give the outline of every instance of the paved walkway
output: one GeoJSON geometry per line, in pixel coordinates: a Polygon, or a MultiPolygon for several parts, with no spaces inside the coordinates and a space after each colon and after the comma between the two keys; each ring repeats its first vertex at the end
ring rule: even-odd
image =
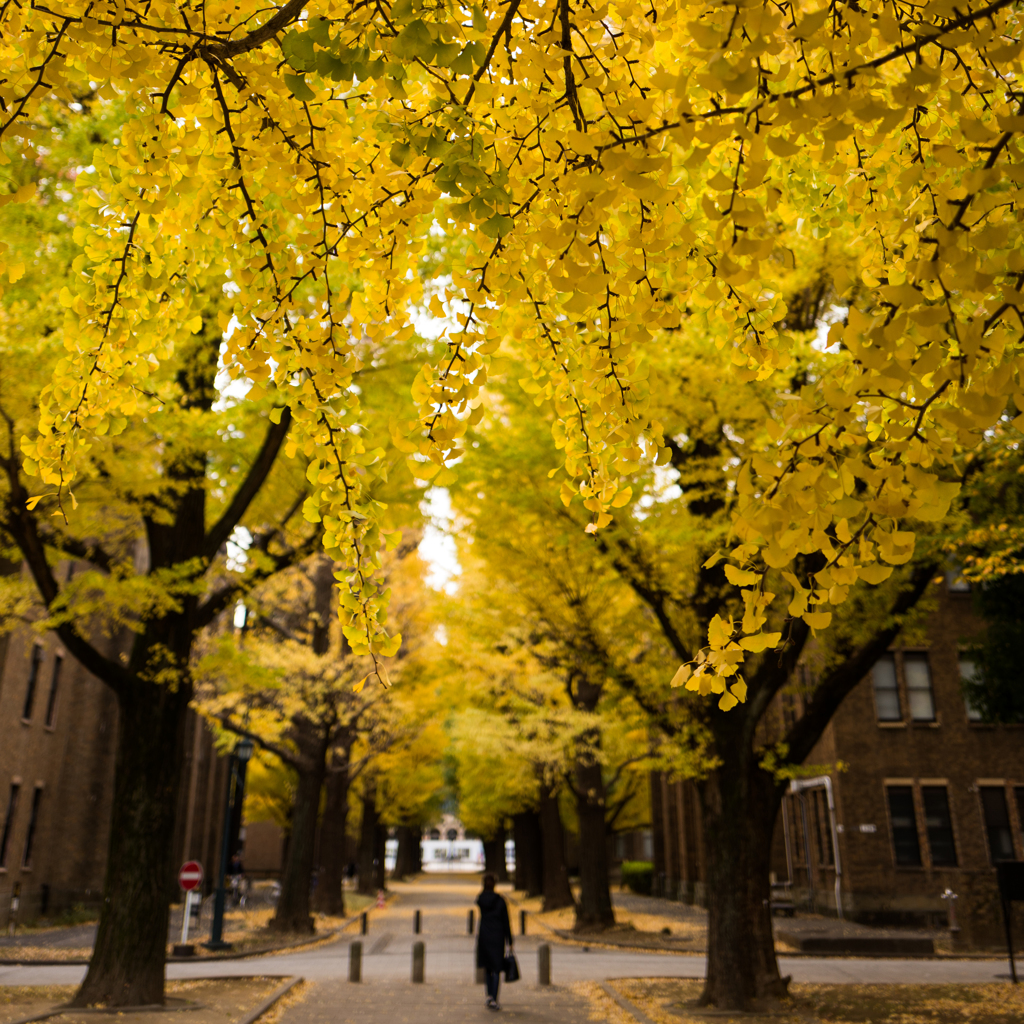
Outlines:
{"type": "MultiPolygon", "coordinates": [[[[168,965],[168,978],[186,978],[261,974],[300,975],[315,984],[304,1001],[283,1014],[281,1024],[363,1024],[374,1022],[430,1024],[459,1024],[491,1017],[484,1007],[484,988],[475,984],[474,939],[467,934],[466,919],[480,885],[476,877],[427,876],[414,883],[393,885],[395,896],[386,911],[371,911],[369,935],[345,934],[341,940],[314,949],[233,961],[168,965]],[[411,984],[411,948],[418,939],[426,945],[426,985],[411,984]],[[355,986],[347,981],[350,943],[363,941],[363,983],[355,986]],[[413,911],[422,910],[422,935],[413,935],[413,911]]],[[[580,1024],[588,1019],[585,1007],[564,987],[575,981],[597,981],[622,977],[703,977],[705,966],[704,956],[637,952],[552,944],[552,988],[538,987],[537,948],[548,936],[539,934],[515,938],[524,980],[501,990],[504,1017],[537,1024],[580,1024]]],[[[780,967],[797,981],[838,983],[905,982],[986,982],[1002,980],[1008,972],[1006,961],[782,958],[780,967]]],[[[0,967],[0,985],[76,984],[84,975],[84,966],[0,967]]]]}

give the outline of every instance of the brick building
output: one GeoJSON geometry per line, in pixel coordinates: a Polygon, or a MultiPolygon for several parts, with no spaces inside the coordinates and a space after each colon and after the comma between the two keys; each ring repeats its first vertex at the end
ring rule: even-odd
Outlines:
{"type": "MultiPolygon", "coordinates": [[[[115,695],[63,649],[55,633],[39,634],[25,627],[0,636],[0,928],[7,929],[14,886],[20,884],[21,900],[16,919],[25,922],[78,905],[98,906],[103,888],[112,802],[118,710],[115,695]]],[[[217,862],[227,781],[226,760],[216,754],[210,732],[198,716],[190,715],[186,739],[186,760],[176,834],[177,862],[196,858],[205,865],[209,889],[217,862]]],[[[107,654],[117,653],[119,641],[96,638],[107,654]]]]}
{"type": "MultiPolygon", "coordinates": [[[[925,646],[895,646],[844,701],[806,763],[824,766],[829,775],[786,797],[773,843],[773,873],[780,888],[790,892],[796,905],[835,915],[837,890],[846,917],[866,922],[945,925],[947,917],[946,889],[956,892],[962,939],[969,945],[992,945],[1003,938],[993,865],[1000,859],[1024,859],[1024,725],[988,725],[965,703],[960,680],[974,669],[962,652],[979,630],[970,593],[954,586],[936,585],[937,606],[928,623],[925,646]],[[828,806],[831,787],[834,811],[828,806]]],[[[651,779],[656,883],[668,896],[703,903],[704,858],[697,795],[691,782],[673,782],[656,773],[651,779]]],[[[780,697],[774,710],[778,724],[801,712],[799,686],[780,697]]]]}

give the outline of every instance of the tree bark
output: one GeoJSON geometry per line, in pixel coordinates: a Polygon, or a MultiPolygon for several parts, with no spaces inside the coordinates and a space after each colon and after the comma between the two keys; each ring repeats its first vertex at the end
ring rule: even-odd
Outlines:
{"type": "Polygon", "coordinates": [[[393,878],[397,880],[419,873],[419,858],[418,853],[422,831],[419,826],[402,825],[397,828],[397,835],[398,843],[395,868],[393,878]]]}
{"type": "Polygon", "coordinates": [[[328,774],[326,782],[326,801],[320,836],[320,873],[314,901],[315,909],[323,913],[334,916],[344,916],[345,910],[343,883],[347,861],[347,831],[349,784],[347,760],[342,766],[335,765],[328,774]]]}
{"type": "Polygon", "coordinates": [[[509,882],[509,877],[505,855],[506,830],[502,823],[493,837],[484,841],[485,871],[494,875],[498,882],[509,882]]]}
{"type": "Polygon", "coordinates": [[[101,1004],[112,1006],[163,1004],[165,964],[169,917],[169,894],[174,880],[173,835],[184,751],[184,730],[191,689],[183,683],[176,689],[141,681],[119,695],[119,730],[103,909],[86,978],[70,1004],[79,1007],[101,1004]]]}
{"type": "Polygon", "coordinates": [[[540,896],[543,892],[543,848],[539,813],[532,809],[513,816],[516,864],[516,889],[525,892],[528,897],[540,896]]]}
{"type": "Polygon", "coordinates": [[[513,815],[512,833],[515,850],[515,865],[512,878],[513,890],[518,891],[525,891],[525,862],[522,856],[522,852],[525,842],[522,833],[521,815],[513,815]]]}
{"type": "Polygon", "coordinates": [[[604,783],[601,766],[592,753],[584,751],[577,760],[575,769],[577,806],[580,828],[580,899],[576,909],[574,931],[602,930],[615,924],[610,894],[604,783]]]}
{"type": "Polygon", "coordinates": [[[752,753],[748,758],[729,757],[699,785],[705,841],[712,855],[707,858],[708,938],[708,967],[701,1005],[713,1005],[722,1010],[750,1010],[785,997],[790,978],[781,976],[776,959],[770,907],[769,873],[772,836],[784,788],[758,766],[752,753]]]}
{"type": "Polygon", "coordinates": [[[374,839],[373,851],[374,855],[373,864],[373,874],[374,884],[377,891],[386,890],[387,886],[386,871],[386,855],[387,827],[378,820],[373,833],[374,839]]]}
{"type": "Polygon", "coordinates": [[[376,845],[376,834],[379,817],[376,807],[376,785],[368,783],[362,797],[362,822],[360,832],[358,868],[358,893],[365,895],[374,895],[378,888],[374,871],[374,864],[376,845]]]}
{"type": "Polygon", "coordinates": [[[310,912],[310,894],[315,851],[315,844],[321,792],[326,771],[326,752],[322,748],[312,760],[312,765],[300,770],[293,811],[291,835],[286,858],[282,872],[282,884],[276,912],[268,927],[275,931],[308,934],[315,932],[315,924],[310,912]]]}
{"type": "Polygon", "coordinates": [[[569,882],[565,856],[565,835],[559,811],[557,797],[550,791],[542,791],[539,812],[543,850],[542,856],[543,872],[543,908],[545,912],[575,905],[569,882]]]}

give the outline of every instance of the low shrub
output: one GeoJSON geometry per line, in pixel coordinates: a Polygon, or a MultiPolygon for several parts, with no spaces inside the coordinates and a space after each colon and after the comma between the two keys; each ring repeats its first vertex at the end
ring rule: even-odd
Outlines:
{"type": "Polygon", "coordinates": [[[645,861],[624,861],[621,866],[622,884],[634,892],[643,895],[650,895],[652,891],[653,873],[653,863],[645,861]]]}

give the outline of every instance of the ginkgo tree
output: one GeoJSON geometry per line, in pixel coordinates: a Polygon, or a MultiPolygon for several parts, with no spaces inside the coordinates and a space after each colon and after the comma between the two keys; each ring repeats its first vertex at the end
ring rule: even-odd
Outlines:
{"type": "MultiPolygon", "coordinates": [[[[789,379],[733,387],[725,372],[727,357],[709,336],[687,329],[665,333],[650,370],[672,460],[665,467],[643,462],[627,478],[634,494],[604,530],[588,538],[572,501],[559,494],[560,470],[546,437],[555,413],[545,401],[529,416],[529,400],[517,383],[522,367],[509,359],[493,366],[481,419],[468,440],[476,457],[453,490],[459,532],[473,534],[472,554],[494,564],[478,596],[466,580],[466,604],[490,599],[497,575],[519,581],[516,589],[537,609],[533,633],[557,639],[576,675],[587,674],[589,691],[604,686],[603,718],[627,722],[639,706],[663,767],[693,780],[706,856],[703,881],[708,910],[708,966],[703,1001],[732,1008],[783,995],[787,987],[777,963],[769,904],[770,853],[782,798],[792,777],[825,771],[807,764],[835,711],[906,626],[942,566],[938,530],[923,543],[913,563],[875,587],[859,582],[839,608],[834,622],[816,634],[803,618],[786,618],[786,605],[799,600],[800,578],[787,570],[772,572],[768,583],[780,596],[771,608],[766,630],[785,634],[781,650],[752,650],[728,692],[705,700],[683,671],[670,681],[665,665],[692,659],[694,649],[731,617],[738,620],[751,613],[735,568],[715,555],[728,540],[736,502],[735,469],[773,444],[765,424],[841,353],[824,350],[816,329],[831,316],[828,289],[820,288],[820,271],[830,258],[825,244],[805,246],[787,282],[788,328],[804,337],[789,379]],[[781,698],[799,691],[801,703],[787,715],[781,714],[781,698]],[[550,566],[560,566],[557,586],[544,585],[550,566]]],[[[589,923],[610,924],[612,908],[596,905],[589,923]]]]}
{"type": "MultiPolygon", "coordinates": [[[[762,574],[812,550],[826,553],[825,565],[802,580],[806,615],[823,622],[841,591],[877,564],[903,564],[914,546],[903,519],[941,516],[952,494],[936,467],[997,418],[1020,384],[1020,242],[1014,208],[1019,175],[1021,9],[1014,0],[975,5],[787,2],[602,4],[531,0],[473,5],[296,0],[268,9],[253,3],[151,4],[140,10],[115,0],[47,4],[3,8],[2,133],[28,145],[34,112],[48,97],[119,96],[128,116],[116,143],[101,147],[77,183],[86,218],[83,256],[62,298],[72,330],[61,370],[43,398],[39,433],[24,440],[28,467],[65,507],[90,436],[150,407],[146,382],[173,349],[179,324],[198,326],[196,296],[240,255],[227,364],[263,391],[282,389],[296,420],[292,449],[314,459],[306,516],[323,521],[327,551],[350,568],[345,606],[351,643],[375,656],[397,649],[379,618],[379,521],[366,485],[382,462],[373,439],[361,432],[355,339],[407,337],[420,299],[423,238],[432,226],[468,244],[453,247],[449,281],[430,304],[453,318],[442,358],[424,366],[413,389],[420,416],[393,424],[396,438],[445,478],[485,378],[487,356],[509,336],[529,366],[523,385],[555,400],[570,489],[601,529],[624,494],[619,473],[660,446],[644,368],[653,328],[689,320],[719,326],[739,383],[786,371],[792,357],[777,273],[792,238],[848,226],[861,260],[833,282],[838,297],[862,288],[865,300],[829,335],[850,353],[774,421],[775,449],[743,468],[731,558],[758,614],[766,602],[762,574]],[[353,292],[346,274],[356,268],[362,288],[353,292]]],[[[739,623],[722,623],[697,657],[701,687],[721,692],[737,668],[730,644],[762,644],[739,623]]]]}
{"type": "MultiPolygon", "coordinates": [[[[388,463],[355,380],[364,343],[401,345],[426,307],[448,321],[440,358],[425,363],[412,386],[417,415],[396,414],[389,431],[422,476],[449,482],[495,351],[504,344],[524,362],[523,387],[554,404],[568,497],[587,509],[587,531],[600,531],[630,499],[623,477],[644,459],[669,459],[646,374],[660,328],[706,328],[720,343],[737,386],[791,372],[794,350],[780,278],[802,238],[838,232],[859,260],[831,275],[830,288],[851,311],[828,332],[844,354],[770,416],[770,446],[738,467],[731,539],[723,553],[747,612],[718,619],[688,660],[694,690],[739,703],[742,660],[783,641],[765,576],[787,570],[799,591],[779,613],[820,629],[857,581],[876,579],[912,558],[916,520],[940,519],[957,487],[943,469],[1021,394],[1023,256],[1017,213],[1024,126],[1021,1],[896,3],[805,0],[629,4],[528,0],[475,4],[294,0],[273,7],[246,0],[132,5],[121,0],[34,1],[0,6],[0,125],[11,202],[31,202],[38,183],[28,175],[42,104],[117,98],[127,116],[75,181],[81,253],[62,292],[64,354],[41,397],[38,429],[23,432],[25,468],[58,511],[72,516],[75,489],[95,440],[156,412],[160,391],[152,385],[187,330],[204,328],[201,296],[230,283],[225,367],[252,382],[253,401],[273,393],[293,418],[286,453],[308,459],[311,492],[303,514],[322,525],[327,552],[345,567],[344,628],[354,650],[378,661],[400,645],[383,620],[382,511],[373,489],[388,463]],[[451,241],[445,275],[424,292],[424,254],[432,231],[451,241]]],[[[8,283],[23,273],[19,255],[2,253],[8,283]]]]}

